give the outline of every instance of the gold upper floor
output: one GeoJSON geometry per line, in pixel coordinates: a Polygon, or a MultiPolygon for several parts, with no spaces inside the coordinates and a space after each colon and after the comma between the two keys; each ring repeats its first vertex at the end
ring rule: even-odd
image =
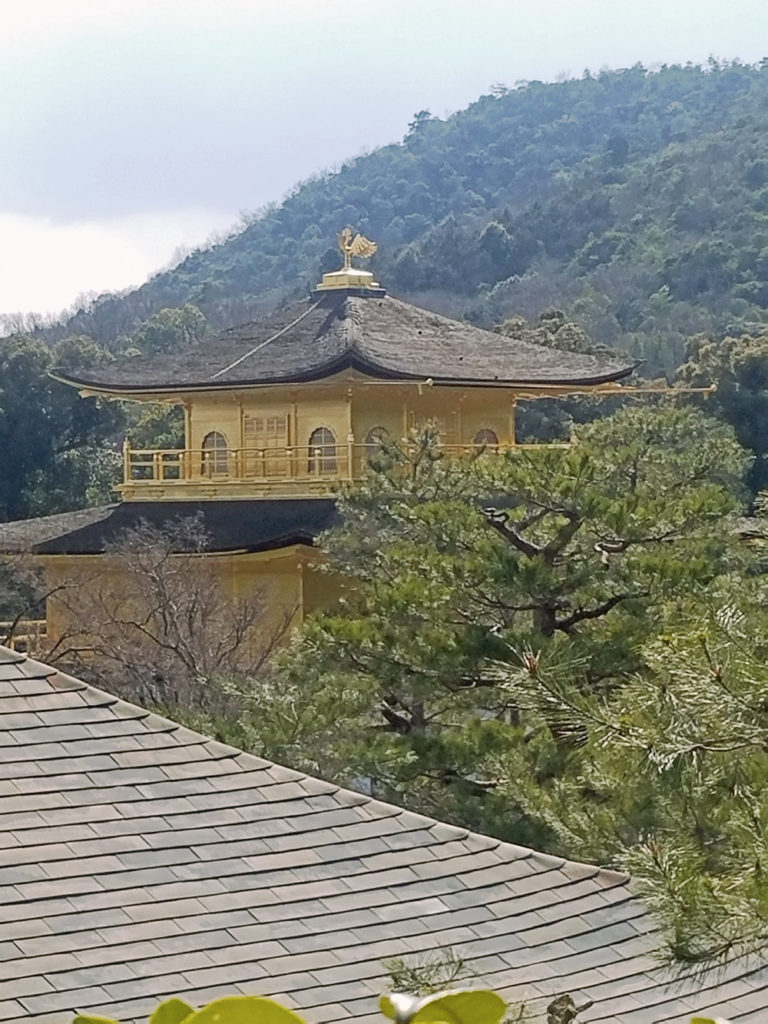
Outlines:
{"type": "MultiPolygon", "coordinates": [[[[125,500],[240,498],[276,496],[319,496],[335,492],[340,484],[360,478],[381,437],[402,438],[413,429],[432,422],[438,429],[447,452],[459,453],[473,450],[504,449],[516,446],[515,411],[518,397],[542,397],[542,390],[521,392],[505,388],[464,388],[433,385],[431,381],[385,381],[368,379],[350,370],[341,376],[307,384],[164,396],[166,401],[182,405],[185,411],[185,441],[183,449],[134,450],[127,443],[124,449],[124,480],[120,489],[125,500]]],[[[566,388],[551,388],[545,394],[569,393],[566,388]]]]}

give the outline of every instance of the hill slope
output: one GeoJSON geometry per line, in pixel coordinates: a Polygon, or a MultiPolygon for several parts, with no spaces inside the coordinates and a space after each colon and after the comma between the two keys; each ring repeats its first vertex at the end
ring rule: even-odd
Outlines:
{"type": "Polygon", "coordinates": [[[760,67],[711,62],[708,67],[666,67],[653,74],[639,66],[555,84],[527,83],[512,89],[498,89],[445,121],[418,113],[402,143],[384,147],[297,186],[281,204],[268,210],[223,243],[196,252],[127,296],[103,296],[52,333],[84,332],[113,345],[159,308],[194,302],[215,325],[242,321],[315,284],[321,269],[337,266],[339,254],[329,247],[341,227],[349,223],[381,244],[372,268],[393,293],[487,326],[515,312],[531,317],[554,304],[582,323],[596,340],[646,359],[650,369],[672,369],[681,361],[685,336],[702,331],[718,334],[748,331],[768,321],[768,143],[764,113],[768,103],[768,61],[760,67]]]}

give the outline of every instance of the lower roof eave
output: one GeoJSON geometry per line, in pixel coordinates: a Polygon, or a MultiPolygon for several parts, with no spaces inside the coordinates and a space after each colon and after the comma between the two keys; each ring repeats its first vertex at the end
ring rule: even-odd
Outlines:
{"type": "Polygon", "coordinates": [[[32,547],[31,553],[44,557],[101,555],[119,543],[127,531],[142,524],[147,524],[162,530],[185,518],[201,516],[203,529],[209,538],[208,553],[228,554],[275,551],[298,545],[310,548],[319,534],[337,523],[339,518],[334,499],[309,498],[291,501],[264,499],[221,501],[124,502],[113,509],[112,513],[100,521],[49,539],[32,547]]]}

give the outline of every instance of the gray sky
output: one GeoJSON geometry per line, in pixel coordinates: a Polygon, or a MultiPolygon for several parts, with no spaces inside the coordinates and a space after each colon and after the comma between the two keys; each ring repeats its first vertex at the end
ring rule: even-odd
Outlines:
{"type": "Polygon", "coordinates": [[[755,61],[768,54],[768,4],[763,0],[632,0],[268,0],[1,0],[0,11],[0,235],[0,313],[59,311],[83,293],[134,286],[171,260],[178,247],[197,245],[236,222],[240,213],[281,198],[298,180],[365,150],[400,138],[415,111],[429,109],[439,117],[465,106],[494,84],[581,74],[584,69],[706,60],[709,55],[755,61]]]}

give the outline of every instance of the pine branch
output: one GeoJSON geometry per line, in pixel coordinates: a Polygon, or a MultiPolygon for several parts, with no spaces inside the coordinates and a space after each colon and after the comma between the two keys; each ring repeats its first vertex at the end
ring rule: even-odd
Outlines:
{"type": "Polygon", "coordinates": [[[580,622],[597,619],[607,614],[615,607],[623,601],[642,598],[650,596],[648,591],[623,593],[615,595],[601,604],[589,609],[578,609],[567,618],[556,621],[556,629],[568,633],[580,622]]]}

